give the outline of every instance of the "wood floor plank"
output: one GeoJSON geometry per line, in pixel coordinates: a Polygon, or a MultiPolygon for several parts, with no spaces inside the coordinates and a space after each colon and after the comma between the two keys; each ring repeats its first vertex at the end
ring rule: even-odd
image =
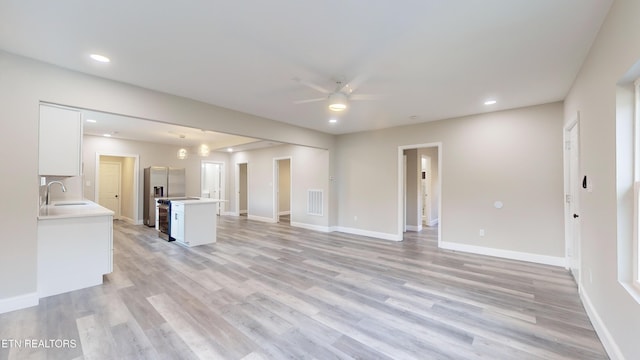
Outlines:
{"type": "Polygon", "coordinates": [[[437,248],[437,229],[426,227],[423,231],[406,233],[403,242],[392,242],[344,233],[325,233],[291,227],[288,223],[272,224],[253,221],[246,218],[221,216],[218,223],[218,242],[188,249],[160,239],[155,229],[115,221],[114,227],[114,273],[105,276],[103,285],[41,299],[39,306],[0,315],[0,339],[67,339],[79,342],[75,349],[0,348],[0,359],[355,359],[604,359],[608,358],[587,316],[570,273],[562,268],[444,250],[437,248]]]}

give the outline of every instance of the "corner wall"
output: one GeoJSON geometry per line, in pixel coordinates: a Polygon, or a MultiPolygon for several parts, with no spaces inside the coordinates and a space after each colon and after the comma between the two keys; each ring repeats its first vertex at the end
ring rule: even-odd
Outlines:
{"type": "MultiPolygon", "coordinates": [[[[231,187],[235,187],[235,168],[238,163],[247,163],[247,174],[248,214],[249,218],[270,222],[274,217],[273,211],[274,205],[273,189],[274,185],[274,167],[273,158],[291,157],[290,165],[291,177],[291,225],[298,226],[324,231],[329,231],[329,150],[291,145],[283,145],[270,148],[235,153],[230,156],[231,187]],[[320,189],[324,191],[324,203],[323,216],[307,215],[307,193],[308,189],[320,189]]],[[[233,206],[234,212],[237,193],[235,190],[229,197],[229,206],[233,206]]]]}
{"type": "Polygon", "coordinates": [[[442,242],[463,250],[490,249],[514,257],[555,264],[564,264],[563,177],[562,102],[382,130],[338,136],[337,179],[339,226],[355,232],[366,232],[391,237],[399,233],[398,214],[398,147],[442,142],[442,173],[438,175],[441,182],[442,211],[440,215],[442,242]],[[494,201],[503,201],[503,209],[495,209],[494,201]],[[485,229],[485,237],[479,237],[479,229],[485,229]]]}

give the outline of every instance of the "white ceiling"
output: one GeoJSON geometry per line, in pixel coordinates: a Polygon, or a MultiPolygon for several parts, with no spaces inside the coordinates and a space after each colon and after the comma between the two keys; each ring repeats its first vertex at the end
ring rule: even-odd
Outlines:
{"type": "Polygon", "coordinates": [[[15,1],[1,0],[0,5],[0,49],[87,73],[202,101],[216,105],[329,133],[338,134],[448,118],[471,114],[556,101],[564,99],[613,0],[406,0],[327,0],[314,2],[294,0],[193,1],[189,2],[140,0],[85,1],[69,0],[46,1],[28,0],[15,1]],[[291,79],[297,78],[331,89],[337,80],[354,81],[355,93],[379,95],[377,100],[352,101],[348,110],[339,116],[337,124],[328,124],[330,114],[324,102],[293,104],[299,100],[322,97],[321,93],[291,79]],[[110,64],[97,64],[88,58],[89,53],[101,53],[113,59],[110,64]],[[489,97],[499,102],[489,108],[482,104],[489,97]]]}

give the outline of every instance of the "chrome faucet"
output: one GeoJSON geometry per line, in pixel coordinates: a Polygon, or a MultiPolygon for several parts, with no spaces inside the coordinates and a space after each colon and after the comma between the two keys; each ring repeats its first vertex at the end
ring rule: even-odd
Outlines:
{"type": "Polygon", "coordinates": [[[51,184],[57,183],[58,184],[61,186],[63,192],[66,192],[66,189],[63,183],[59,181],[52,181],[47,184],[46,195],[46,205],[49,205],[50,203],[50,188],[51,184]]]}

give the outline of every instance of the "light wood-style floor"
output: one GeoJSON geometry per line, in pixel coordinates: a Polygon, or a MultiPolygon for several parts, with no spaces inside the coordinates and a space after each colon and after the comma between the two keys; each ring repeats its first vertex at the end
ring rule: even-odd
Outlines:
{"type": "Polygon", "coordinates": [[[397,243],[338,233],[327,234],[291,227],[287,224],[268,224],[251,221],[246,218],[219,217],[218,243],[189,249],[159,239],[153,229],[116,222],[114,229],[114,272],[106,277],[104,285],[42,299],[37,307],[0,315],[0,339],[64,339],[77,341],[76,348],[52,348],[0,347],[0,359],[388,359],[607,359],[606,355],[579,300],[575,284],[567,271],[561,268],[439,250],[436,245],[434,230],[406,234],[405,241],[397,243]]]}

